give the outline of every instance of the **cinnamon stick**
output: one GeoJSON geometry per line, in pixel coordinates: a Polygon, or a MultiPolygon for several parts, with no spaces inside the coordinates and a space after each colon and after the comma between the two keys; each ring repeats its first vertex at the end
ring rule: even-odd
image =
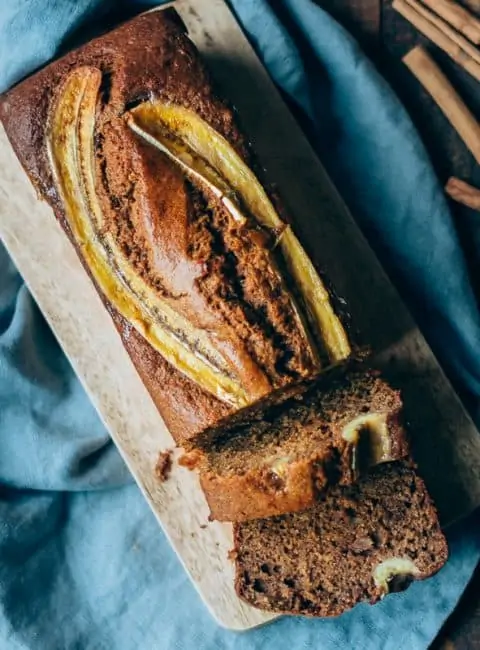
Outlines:
{"type": "Polygon", "coordinates": [[[451,177],[445,187],[446,193],[455,201],[480,212],[480,190],[455,177],[451,177]]]}
{"type": "Polygon", "coordinates": [[[480,125],[465,104],[444,74],[423,47],[417,46],[404,57],[403,61],[435,101],[462,139],[477,161],[480,165],[480,125]]]}
{"type": "MultiPolygon", "coordinates": [[[[419,3],[415,0],[394,0],[392,7],[429,39],[439,47],[476,79],[480,82],[480,63],[475,60],[470,54],[448,35],[437,26],[431,19],[432,13],[420,6],[421,11],[417,10],[419,3]],[[424,15],[424,11],[428,13],[428,18],[424,15]]],[[[434,16],[435,21],[441,20],[434,16]]],[[[464,38],[457,34],[457,38],[464,38]]],[[[445,22],[447,28],[451,29],[445,22]]],[[[471,44],[466,43],[472,48],[471,44]]]]}
{"type": "Polygon", "coordinates": [[[480,64],[480,51],[473,45],[466,38],[460,34],[441,18],[421,4],[418,0],[406,0],[406,2],[428,21],[437,28],[463,51],[478,63],[480,64]]]}
{"type": "Polygon", "coordinates": [[[473,44],[480,45],[480,20],[466,9],[452,0],[422,0],[423,4],[427,5],[432,10],[458,31],[466,36],[473,44]]]}

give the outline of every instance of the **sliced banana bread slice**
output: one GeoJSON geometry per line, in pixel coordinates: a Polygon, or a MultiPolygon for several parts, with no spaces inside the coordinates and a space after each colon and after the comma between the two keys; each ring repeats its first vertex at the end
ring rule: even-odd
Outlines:
{"type": "Polygon", "coordinates": [[[234,528],[236,575],[236,590],[239,596],[252,605],[261,609],[289,614],[327,617],[338,615],[360,602],[374,603],[389,593],[407,588],[412,581],[427,578],[439,570],[447,560],[448,548],[439,524],[436,511],[423,482],[408,462],[397,462],[377,467],[357,483],[347,487],[336,486],[325,493],[314,507],[304,512],[236,524],[234,528]]]}
{"type": "Polygon", "coordinates": [[[218,427],[208,431],[196,441],[196,447],[181,460],[182,464],[199,469],[202,486],[209,504],[212,519],[224,521],[240,521],[271,516],[304,509],[311,506],[329,484],[351,484],[371,466],[403,457],[408,453],[405,430],[401,421],[402,404],[399,392],[390,387],[377,373],[352,363],[330,369],[312,381],[303,382],[273,395],[256,405],[238,413],[218,427]]]}

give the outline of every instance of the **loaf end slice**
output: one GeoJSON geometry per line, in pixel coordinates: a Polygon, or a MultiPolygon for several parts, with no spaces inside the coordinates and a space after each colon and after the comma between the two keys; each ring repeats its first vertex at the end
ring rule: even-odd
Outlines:
{"type": "Polygon", "coordinates": [[[437,572],[446,562],[448,554],[447,542],[441,530],[435,508],[422,481],[409,462],[398,462],[378,467],[356,484],[348,487],[337,486],[328,491],[314,507],[306,511],[267,519],[244,522],[234,526],[236,576],[235,585],[239,597],[259,609],[288,614],[324,617],[337,616],[361,602],[374,603],[390,593],[406,589],[412,581],[425,579],[437,572]]]}

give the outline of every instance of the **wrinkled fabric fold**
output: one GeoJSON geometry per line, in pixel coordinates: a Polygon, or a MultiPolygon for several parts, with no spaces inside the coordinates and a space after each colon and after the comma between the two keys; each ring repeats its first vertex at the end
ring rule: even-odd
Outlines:
{"type": "MultiPolygon", "coordinates": [[[[208,613],[131,478],[79,382],[4,249],[0,246],[0,648],[37,650],[171,648],[227,649],[302,647],[311,648],[426,649],[457,602],[480,557],[479,521],[475,516],[449,531],[450,558],[445,568],[431,580],[413,585],[406,593],[391,596],[373,608],[363,604],[336,620],[283,619],[269,626],[239,635],[219,628],[208,613]]],[[[311,0],[231,0],[232,7],[275,82],[304,118],[304,125],[325,165],[452,378],[475,401],[480,397],[480,319],[452,218],[425,151],[404,109],[352,38],[311,0]]],[[[85,30],[98,22],[115,3],[92,0],[26,0],[0,5],[0,91],[42,65],[85,30]]],[[[124,11],[149,7],[159,3],[123,2],[124,11]]]]}

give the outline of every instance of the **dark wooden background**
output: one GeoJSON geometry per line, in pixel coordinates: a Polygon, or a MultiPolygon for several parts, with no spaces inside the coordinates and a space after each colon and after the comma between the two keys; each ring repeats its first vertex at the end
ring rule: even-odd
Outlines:
{"type": "MultiPolygon", "coordinates": [[[[476,116],[480,121],[480,85],[439,50],[419,35],[417,31],[391,8],[392,0],[314,0],[327,10],[355,36],[400,97],[421,135],[440,180],[444,183],[452,174],[480,187],[480,167],[433,101],[402,63],[400,58],[415,45],[421,43],[426,46],[476,116]]],[[[480,649],[480,571],[479,567],[456,609],[433,645],[431,650],[469,650],[480,649]]],[[[466,254],[472,281],[477,297],[480,298],[480,214],[452,203],[452,209],[458,233],[466,254]]],[[[463,0],[462,3],[480,16],[480,0],[463,0]]]]}

